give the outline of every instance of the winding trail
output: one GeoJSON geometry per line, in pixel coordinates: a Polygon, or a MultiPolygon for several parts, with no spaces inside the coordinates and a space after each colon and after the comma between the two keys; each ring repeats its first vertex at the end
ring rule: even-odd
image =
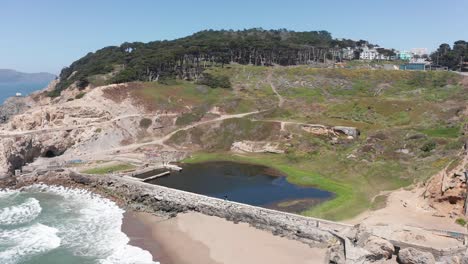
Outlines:
{"type": "Polygon", "coordinates": [[[201,125],[222,121],[227,119],[240,118],[259,113],[267,111],[266,109],[262,111],[256,111],[238,114],[228,115],[222,115],[214,119],[196,122],[196,123],[177,129],[169,133],[164,136],[149,142],[132,144],[103,151],[103,153],[113,152],[117,151],[128,150],[150,145],[161,145],[166,150],[176,150],[170,146],[164,143],[172,137],[172,136],[181,131],[185,131],[189,129],[194,128],[201,125]]]}
{"type": "Polygon", "coordinates": [[[270,69],[267,77],[267,81],[268,81],[272,89],[272,90],[278,98],[278,107],[282,107],[284,103],[284,99],[279,93],[276,88],[275,84],[273,83],[272,78],[273,71],[270,69]]]}
{"type": "Polygon", "coordinates": [[[156,117],[169,116],[177,116],[177,114],[155,114],[157,115],[151,114],[131,114],[127,115],[118,116],[109,120],[98,122],[92,122],[87,124],[77,125],[65,125],[57,127],[49,128],[44,128],[32,130],[22,131],[0,131],[0,138],[29,135],[38,134],[49,132],[53,132],[78,129],[95,126],[101,126],[107,124],[113,123],[119,121],[123,119],[139,117],[141,118],[146,117],[153,117],[158,116],[156,117]]]}

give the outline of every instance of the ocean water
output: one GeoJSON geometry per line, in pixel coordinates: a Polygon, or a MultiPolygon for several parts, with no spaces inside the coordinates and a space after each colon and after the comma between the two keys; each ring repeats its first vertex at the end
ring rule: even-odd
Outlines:
{"type": "Polygon", "coordinates": [[[150,253],[139,248],[128,245],[129,239],[121,230],[123,215],[124,211],[113,202],[87,191],[42,185],[35,185],[19,190],[6,190],[0,191],[0,264],[94,264],[155,264],[150,253]]]}
{"type": "Polygon", "coordinates": [[[46,88],[48,84],[48,83],[43,82],[45,83],[0,83],[0,105],[3,104],[6,99],[10,97],[15,96],[17,92],[22,93],[23,97],[24,96],[28,95],[33,92],[39,90],[46,88]]]}

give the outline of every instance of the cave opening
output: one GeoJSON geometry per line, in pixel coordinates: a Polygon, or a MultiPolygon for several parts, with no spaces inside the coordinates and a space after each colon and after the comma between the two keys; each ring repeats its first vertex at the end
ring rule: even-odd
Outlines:
{"type": "Polygon", "coordinates": [[[61,154],[58,150],[51,148],[53,149],[48,149],[43,155],[43,157],[48,158],[53,158],[61,155],[62,153],[61,154]]]}

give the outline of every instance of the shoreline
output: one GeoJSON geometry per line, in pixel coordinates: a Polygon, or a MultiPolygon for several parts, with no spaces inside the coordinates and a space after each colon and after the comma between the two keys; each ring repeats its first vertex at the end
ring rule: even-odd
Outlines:
{"type": "Polygon", "coordinates": [[[283,237],[275,236],[269,232],[257,229],[245,223],[236,224],[215,216],[208,216],[198,213],[190,212],[178,215],[172,218],[159,217],[151,214],[132,211],[125,211],[122,230],[130,239],[129,244],[149,251],[153,256],[154,261],[158,261],[162,264],[204,264],[269,263],[273,264],[292,263],[304,264],[325,263],[327,248],[313,248],[301,242],[283,237]]]}

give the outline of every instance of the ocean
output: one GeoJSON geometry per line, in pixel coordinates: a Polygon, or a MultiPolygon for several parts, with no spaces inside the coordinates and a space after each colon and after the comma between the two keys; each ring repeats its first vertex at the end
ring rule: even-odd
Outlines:
{"type": "Polygon", "coordinates": [[[17,92],[22,93],[23,96],[29,95],[31,93],[35,91],[43,89],[47,87],[48,83],[0,83],[0,105],[4,103],[4,101],[8,98],[16,95],[17,92]]]}
{"type": "Polygon", "coordinates": [[[0,191],[0,263],[5,264],[133,264],[155,264],[150,253],[139,248],[128,245],[129,239],[121,230],[123,215],[124,211],[113,202],[87,191],[62,187],[47,186],[38,184],[24,188],[20,191],[16,190],[6,190],[0,191]]]}

